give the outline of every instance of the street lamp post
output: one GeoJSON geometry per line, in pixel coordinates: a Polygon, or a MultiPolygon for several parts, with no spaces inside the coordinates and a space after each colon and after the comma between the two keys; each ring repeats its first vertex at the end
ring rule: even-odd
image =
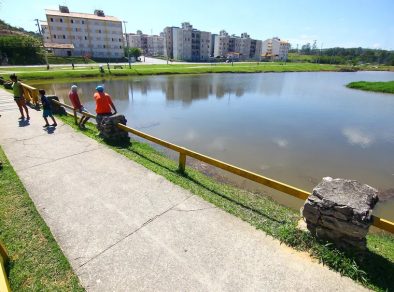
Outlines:
{"type": "Polygon", "coordinates": [[[47,68],[48,71],[49,69],[49,65],[48,60],[47,51],[45,47],[44,33],[40,26],[39,21],[38,19],[35,19],[36,23],[36,25],[38,28],[39,33],[41,36],[42,43],[45,54],[43,55],[45,55],[45,59],[47,68]]]}
{"type": "Polygon", "coordinates": [[[123,21],[124,26],[125,30],[126,42],[127,53],[129,66],[129,69],[131,69],[130,54],[129,44],[127,32],[126,25],[127,21],[123,21]]]}

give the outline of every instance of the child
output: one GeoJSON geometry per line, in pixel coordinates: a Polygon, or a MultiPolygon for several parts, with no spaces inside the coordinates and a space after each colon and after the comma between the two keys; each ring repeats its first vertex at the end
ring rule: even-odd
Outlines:
{"type": "Polygon", "coordinates": [[[53,116],[52,111],[51,103],[45,95],[45,90],[41,89],[40,88],[39,93],[41,98],[41,102],[43,107],[43,117],[46,123],[43,127],[45,127],[45,128],[50,126],[47,119],[48,115],[52,120],[53,122],[52,126],[56,128],[57,124],[53,116]]]}
{"type": "Polygon", "coordinates": [[[26,101],[24,97],[23,96],[23,89],[21,83],[15,74],[12,74],[10,77],[13,83],[12,86],[14,96],[14,100],[17,104],[18,107],[21,114],[21,115],[20,119],[24,120],[25,118],[23,110],[24,109],[26,113],[27,120],[31,119],[30,118],[28,109],[26,105],[26,101]]]}

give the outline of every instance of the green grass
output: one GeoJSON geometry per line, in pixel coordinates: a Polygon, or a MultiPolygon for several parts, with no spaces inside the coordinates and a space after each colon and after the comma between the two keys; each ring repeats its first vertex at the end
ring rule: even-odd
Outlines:
{"type": "Polygon", "coordinates": [[[68,262],[53,237],[49,229],[39,214],[21,182],[10,164],[1,148],[0,149],[0,159],[3,163],[3,168],[0,172],[0,239],[5,245],[10,257],[10,262],[6,268],[9,274],[9,279],[12,291],[84,291],[79,282],[77,277],[73,272],[68,262]]]}
{"type": "Polygon", "coordinates": [[[274,72],[313,72],[330,71],[337,72],[353,70],[384,70],[389,71],[394,69],[393,67],[386,66],[372,67],[364,66],[354,67],[350,67],[342,65],[335,65],[308,63],[278,63],[280,62],[260,63],[254,62],[252,63],[234,63],[234,65],[225,63],[203,64],[173,64],[147,65],[139,63],[133,64],[130,70],[127,65],[122,65],[123,69],[113,69],[114,64],[111,64],[111,72],[108,72],[107,67],[104,65],[105,73],[99,73],[98,64],[88,64],[82,67],[76,67],[73,71],[70,65],[56,67],[52,67],[47,71],[45,66],[33,67],[22,67],[0,68],[0,75],[7,80],[10,74],[16,72],[22,80],[46,80],[78,78],[102,78],[123,76],[140,75],[182,74],[220,73],[251,73],[274,72]]]}
{"type": "MultiPolygon", "coordinates": [[[[394,291],[394,282],[392,278],[394,271],[394,235],[376,233],[368,235],[368,251],[363,259],[356,255],[336,249],[333,245],[316,240],[309,233],[303,232],[296,228],[297,224],[301,217],[298,212],[280,205],[267,197],[236,188],[219,182],[191,168],[186,168],[186,175],[179,174],[177,163],[147,144],[132,140],[132,145],[107,145],[115,151],[155,172],[172,182],[188,190],[220,208],[238,217],[279,240],[289,246],[302,251],[307,251],[313,257],[334,270],[357,281],[370,288],[380,291],[390,290],[394,291]]],[[[87,129],[81,132],[105,145],[104,141],[96,136],[97,131],[94,125],[87,123],[87,129]]],[[[74,123],[73,117],[64,115],[61,119],[77,131],[81,131],[74,123]]]]}
{"type": "Polygon", "coordinates": [[[271,72],[304,72],[327,71],[339,71],[339,67],[331,65],[324,65],[305,63],[286,63],[237,63],[233,66],[230,64],[191,64],[133,65],[130,70],[127,65],[123,65],[123,69],[112,69],[110,74],[104,65],[105,73],[101,74],[95,64],[86,66],[90,68],[80,68],[76,67],[75,70],[71,70],[71,66],[66,66],[61,68],[55,67],[48,71],[43,66],[33,70],[29,67],[25,68],[4,68],[0,69],[0,75],[7,79],[10,72],[16,72],[22,80],[42,79],[87,78],[97,78],[115,76],[144,75],[175,74],[218,73],[248,73],[271,72]]]}
{"type": "MultiPolygon", "coordinates": [[[[85,64],[85,59],[82,57],[66,57],[52,56],[48,56],[48,63],[51,64],[72,64],[70,63],[79,64],[85,64]]],[[[96,63],[93,60],[89,59],[88,59],[87,63],[92,64],[96,63]]]]}
{"type": "Polygon", "coordinates": [[[356,82],[352,82],[348,84],[347,85],[348,88],[357,89],[368,91],[381,92],[386,93],[390,93],[394,94],[394,81],[380,82],[375,82],[360,81],[356,82]]]}

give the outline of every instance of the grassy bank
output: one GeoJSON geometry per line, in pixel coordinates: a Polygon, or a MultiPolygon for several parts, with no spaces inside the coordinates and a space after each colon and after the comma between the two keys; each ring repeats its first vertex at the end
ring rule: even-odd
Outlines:
{"type": "Polygon", "coordinates": [[[11,260],[6,268],[9,274],[9,278],[12,291],[85,291],[80,285],[77,277],[73,272],[68,262],[53,237],[49,229],[39,214],[21,182],[10,164],[1,148],[0,149],[0,159],[3,163],[3,168],[0,172],[0,239],[7,248],[11,260]]]}
{"type": "MultiPolygon", "coordinates": [[[[333,245],[318,241],[307,233],[300,231],[296,227],[300,217],[299,213],[280,205],[267,197],[236,188],[216,181],[191,168],[186,169],[187,174],[183,175],[178,172],[178,163],[170,159],[147,144],[135,141],[130,145],[107,145],[113,150],[157,173],[172,182],[188,190],[220,208],[238,217],[286,244],[298,250],[309,252],[310,255],[331,268],[373,289],[382,291],[389,290],[394,290],[394,283],[391,278],[394,272],[394,236],[386,234],[368,234],[368,251],[363,261],[359,257],[336,249],[333,245]]],[[[102,143],[105,143],[96,136],[97,131],[94,125],[88,123],[88,129],[82,132],[86,135],[102,143]]],[[[75,126],[73,117],[60,117],[66,123],[73,127],[77,131],[81,131],[75,126]]]]}
{"type": "Polygon", "coordinates": [[[390,93],[394,94],[394,81],[380,82],[375,82],[360,81],[356,82],[352,82],[348,84],[347,85],[348,88],[358,89],[368,91],[381,92],[386,93],[390,93]]]}
{"type": "Polygon", "coordinates": [[[132,65],[130,70],[127,65],[123,65],[121,69],[114,69],[112,65],[110,72],[104,65],[105,73],[100,73],[99,68],[95,65],[88,65],[81,67],[75,67],[74,71],[70,66],[58,67],[54,67],[48,71],[45,67],[41,67],[33,68],[29,67],[25,68],[0,68],[0,74],[3,78],[8,79],[8,75],[12,72],[16,72],[22,80],[43,79],[85,78],[98,78],[114,76],[145,75],[174,74],[187,74],[210,73],[248,73],[271,72],[305,72],[328,71],[341,71],[345,67],[330,65],[325,65],[305,63],[240,63],[236,63],[232,66],[231,64],[191,64],[147,65],[132,65]]]}

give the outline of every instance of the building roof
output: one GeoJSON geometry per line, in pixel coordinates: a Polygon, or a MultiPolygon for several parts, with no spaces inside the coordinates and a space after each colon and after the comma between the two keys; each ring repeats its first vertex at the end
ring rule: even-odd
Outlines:
{"type": "Polygon", "coordinates": [[[119,22],[121,21],[117,18],[113,16],[98,16],[94,14],[82,13],[77,13],[73,12],[67,13],[63,13],[57,10],[53,10],[45,9],[46,15],[57,16],[69,17],[78,18],[92,19],[99,20],[112,21],[119,22]]]}
{"type": "Polygon", "coordinates": [[[44,46],[45,48],[58,49],[74,49],[74,45],[72,44],[68,44],[52,43],[45,43],[44,46]]]}

